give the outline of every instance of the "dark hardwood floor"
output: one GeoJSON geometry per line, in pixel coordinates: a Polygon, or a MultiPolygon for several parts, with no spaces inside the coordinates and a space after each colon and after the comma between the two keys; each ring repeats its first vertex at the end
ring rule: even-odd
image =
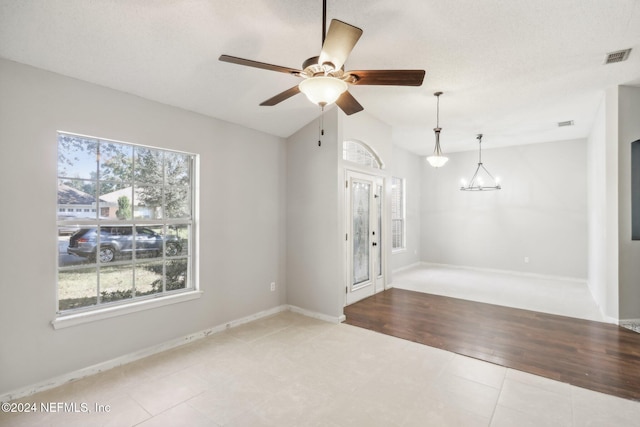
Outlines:
{"type": "Polygon", "coordinates": [[[393,288],[345,307],[346,323],[515,369],[589,389],[633,400],[640,400],[640,334],[615,325],[500,306],[393,288]]]}

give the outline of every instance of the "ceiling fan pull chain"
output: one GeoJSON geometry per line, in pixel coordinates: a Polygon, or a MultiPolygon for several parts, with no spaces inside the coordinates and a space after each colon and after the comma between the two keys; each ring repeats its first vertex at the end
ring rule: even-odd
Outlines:
{"type": "Polygon", "coordinates": [[[321,140],[323,135],[324,137],[324,107],[322,104],[321,109],[321,114],[319,122],[319,135],[318,144],[319,148],[321,145],[321,140]]]}

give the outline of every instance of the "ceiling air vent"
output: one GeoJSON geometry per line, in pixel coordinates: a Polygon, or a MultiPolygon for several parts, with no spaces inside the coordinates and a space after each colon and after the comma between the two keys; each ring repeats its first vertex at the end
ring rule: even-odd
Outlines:
{"type": "Polygon", "coordinates": [[[630,53],[631,49],[631,48],[627,49],[608,53],[606,57],[605,64],[609,64],[614,63],[625,61],[628,57],[630,53]]]}
{"type": "Polygon", "coordinates": [[[572,126],[574,125],[574,121],[573,120],[569,120],[569,121],[558,122],[558,125],[559,127],[572,126]]]}

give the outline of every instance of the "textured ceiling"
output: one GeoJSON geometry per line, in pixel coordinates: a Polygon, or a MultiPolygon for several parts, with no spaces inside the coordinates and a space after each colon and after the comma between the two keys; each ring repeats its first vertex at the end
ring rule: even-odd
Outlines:
{"type": "MultiPolygon", "coordinates": [[[[586,137],[606,87],[621,84],[640,85],[640,0],[407,0],[403,1],[361,0],[328,0],[328,19],[336,18],[362,28],[364,33],[345,65],[346,69],[422,68],[428,71],[422,87],[353,87],[349,89],[368,113],[393,126],[394,143],[417,154],[428,154],[433,150],[436,100],[432,93],[443,90],[440,105],[441,142],[444,152],[476,148],[475,133],[484,133],[483,148],[586,137]],[[606,52],[634,48],[626,62],[604,66],[606,52]],[[556,122],[574,120],[576,126],[559,128],[556,122]]],[[[318,55],[321,47],[322,0],[0,0],[0,57],[28,64],[281,136],[288,136],[320,114],[318,109],[301,94],[274,107],[261,107],[257,104],[298,83],[297,77],[217,61],[222,53],[299,69],[306,58],[318,55]]]]}

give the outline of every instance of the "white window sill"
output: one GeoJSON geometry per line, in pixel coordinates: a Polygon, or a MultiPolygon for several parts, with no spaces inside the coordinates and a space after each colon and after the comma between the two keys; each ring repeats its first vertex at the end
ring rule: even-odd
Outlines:
{"type": "Polygon", "coordinates": [[[123,305],[113,306],[95,310],[60,316],[51,322],[54,329],[61,329],[100,320],[164,306],[196,299],[200,298],[203,292],[196,290],[187,292],[139,301],[123,305]]]}
{"type": "Polygon", "coordinates": [[[407,251],[407,249],[406,248],[402,248],[400,249],[396,249],[392,250],[392,255],[403,253],[407,251]]]}

